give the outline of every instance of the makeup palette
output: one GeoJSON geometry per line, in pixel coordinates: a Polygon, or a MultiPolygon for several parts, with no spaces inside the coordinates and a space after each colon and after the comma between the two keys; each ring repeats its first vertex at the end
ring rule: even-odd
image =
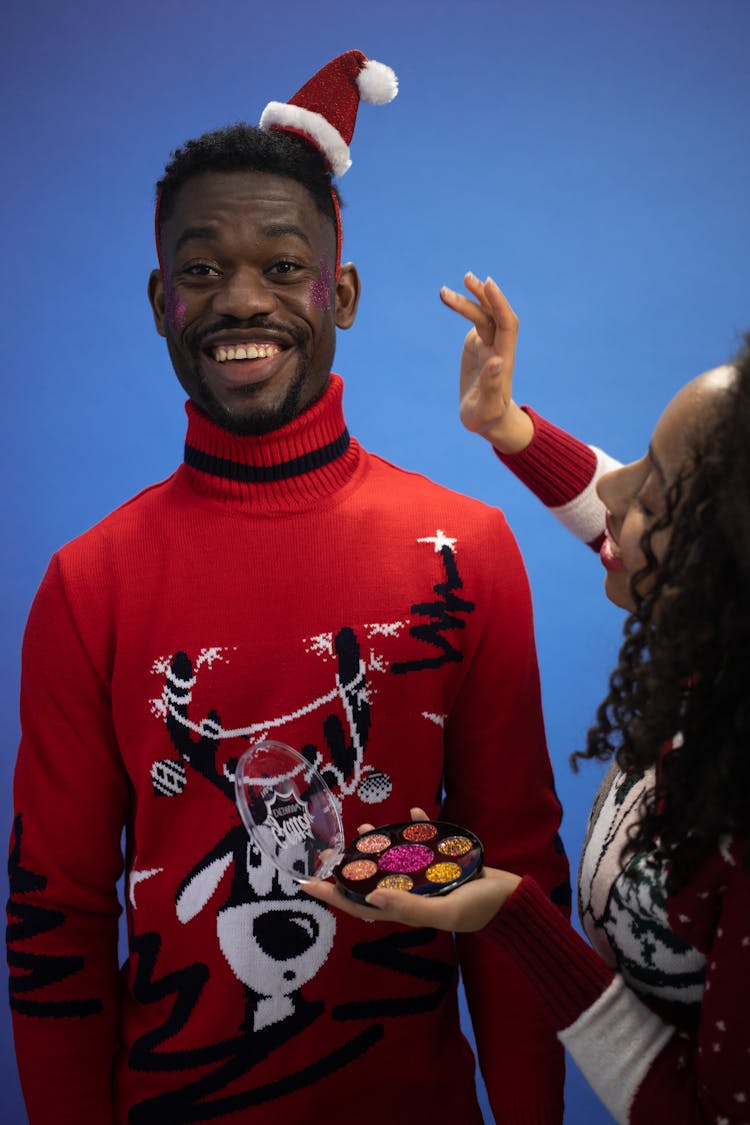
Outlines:
{"type": "Polygon", "coordinates": [[[247,749],[236,764],[234,781],[238,810],[252,843],[284,874],[299,882],[313,875],[323,879],[333,874],[344,894],[360,904],[376,888],[393,888],[427,896],[444,895],[479,874],[483,863],[483,848],[478,838],[467,829],[442,821],[405,821],[370,830],[346,846],[338,801],[314,766],[290,746],[273,740],[264,740],[247,749]]]}
{"type": "Polygon", "coordinates": [[[342,892],[353,901],[364,904],[367,895],[377,889],[398,889],[421,895],[434,896],[448,893],[477,875],[483,866],[483,848],[478,838],[468,830],[451,823],[442,821],[408,821],[377,828],[363,834],[346,848],[333,873],[342,892]]]}

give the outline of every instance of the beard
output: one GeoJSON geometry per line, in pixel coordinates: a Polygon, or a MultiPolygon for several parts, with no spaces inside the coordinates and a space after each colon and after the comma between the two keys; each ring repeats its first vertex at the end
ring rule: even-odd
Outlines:
{"type": "Polygon", "coordinates": [[[285,325],[275,325],[271,318],[257,317],[247,322],[247,328],[281,329],[292,339],[298,348],[299,364],[279,403],[262,404],[264,383],[236,387],[224,393],[225,402],[219,398],[201,369],[202,340],[226,327],[238,327],[235,323],[217,323],[204,330],[189,346],[190,363],[186,372],[184,349],[181,356],[168,337],[167,344],[178,379],[192,400],[209,418],[226,431],[241,436],[259,436],[278,430],[292,421],[322,396],[328,384],[328,374],[322,381],[319,390],[310,397],[310,382],[313,377],[311,362],[305,351],[307,341],[304,333],[296,328],[285,325]],[[187,377],[181,375],[180,370],[184,371],[187,377]]]}
{"type": "MultiPolygon", "coordinates": [[[[218,400],[200,373],[196,372],[196,393],[191,396],[206,415],[223,429],[238,436],[259,436],[278,430],[292,421],[301,413],[300,402],[308,375],[308,364],[302,364],[288,386],[282,401],[271,406],[253,405],[253,400],[263,385],[238,388],[234,394],[239,408],[235,412],[218,400]]],[[[305,409],[322,395],[326,383],[317,396],[305,405],[305,409]]]]}

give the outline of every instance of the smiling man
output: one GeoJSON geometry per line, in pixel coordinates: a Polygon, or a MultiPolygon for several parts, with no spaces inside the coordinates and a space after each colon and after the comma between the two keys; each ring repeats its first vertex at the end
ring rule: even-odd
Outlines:
{"type": "Polygon", "coordinates": [[[205,135],[177,150],[157,187],[157,268],[148,282],[152,312],[188,401],[185,460],[169,479],[144,491],[54,556],[32,607],[24,643],[21,745],[16,773],[8,938],[16,1051],[31,1125],[217,1122],[411,1122],[416,1113],[435,1124],[481,1125],[473,1058],[458,1021],[457,967],[463,974],[484,1075],[497,1122],[553,1125],[562,1115],[562,1053],[528,986],[502,955],[478,938],[366,925],[333,913],[251,844],[235,805],[234,776],[242,751],[266,737],[288,744],[319,770],[336,798],[348,839],[360,823],[402,821],[414,803],[476,832],[489,862],[532,874],[564,909],[569,885],[542,719],[529,590],[518,549],[501,513],[398,468],[363,449],[345,426],[342,379],[332,372],[336,331],[354,323],[360,288],[355,266],[341,263],[340,205],[330,174],[345,171],[359,98],[383,103],[396,92],[392,71],[349,51],[325,67],[288,103],[270,103],[258,128],[241,125],[205,135]],[[129,958],[118,969],[118,879],[124,868],[129,958]],[[49,832],[48,808],[56,808],[54,839],[49,832]]]}
{"type": "Polygon", "coordinates": [[[319,205],[306,187],[285,175],[243,170],[243,161],[262,167],[265,147],[278,159],[286,149],[294,165],[318,162],[312,153],[299,152],[299,143],[283,134],[253,134],[240,127],[223,134],[224,152],[234,151],[239,167],[234,171],[204,172],[188,180],[176,194],[167,218],[164,193],[170,182],[161,187],[161,246],[166,271],[154,270],[148,288],[158,331],[165,336],[175,371],[188,396],[216,423],[237,434],[259,434],[281,428],[320,397],[327,385],[335,349],[335,328],[347,328],[354,322],[359,294],[359,279],[354,265],[342,265],[334,282],[336,220],[328,191],[319,205]]]}

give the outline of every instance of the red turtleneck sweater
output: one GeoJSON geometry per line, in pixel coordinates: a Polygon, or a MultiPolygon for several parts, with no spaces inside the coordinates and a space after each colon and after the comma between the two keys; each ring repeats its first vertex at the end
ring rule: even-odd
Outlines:
{"type": "MultiPolygon", "coordinates": [[[[16,773],[9,915],[11,992],[19,1067],[31,1125],[217,1122],[412,1122],[479,1122],[471,1052],[459,1029],[454,939],[449,935],[365,923],[327,911],[251,849],[233,800],[232,769],[243,748],[265,736],[279,739],[312,757],[341,801],[347,839],[360,823],[402,820],[415,803],[472,829],[484,841],[488,863],[531,875],[560,902],[565,898],[568,865],[555,839],[560,817],[545,745],[527,577],[502,514],[368,454],[347,434],[341,406],[342,382],[334,375],[323,398],[288,427],[265,437],[230,436],[189,404],[185,463],[166,481],[146,490],[54,556],[33,605],[24,642],[21,745],[16,773]],[[124,861],[129,958],[118,970],[116,886],[124,861]]],[[[535,995],[503,951],[479,936],[457,943],[483,1071],[498,1122],[545,1125],[561,1118],[561,1054],[535,995]]]]}

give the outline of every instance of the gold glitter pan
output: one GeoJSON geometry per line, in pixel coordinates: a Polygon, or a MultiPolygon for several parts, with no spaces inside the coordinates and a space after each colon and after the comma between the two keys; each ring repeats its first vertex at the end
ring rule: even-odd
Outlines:
{"type": "Polygon", "coordinates": [[[349,845],[334,872],[339,887],[351,900],[364,904],[368,894],[377,888],[396,889],[411,893],[431,896],[445,894],[478,875],[483,863],[483,850],[479,839],[468,830],[451,823],[439,821],[402,822],[371,830],[349,845]]]}

